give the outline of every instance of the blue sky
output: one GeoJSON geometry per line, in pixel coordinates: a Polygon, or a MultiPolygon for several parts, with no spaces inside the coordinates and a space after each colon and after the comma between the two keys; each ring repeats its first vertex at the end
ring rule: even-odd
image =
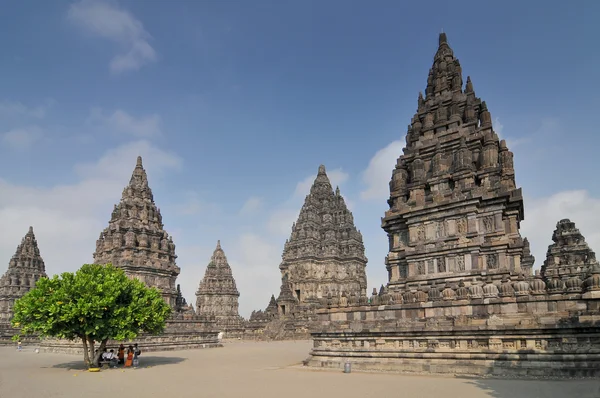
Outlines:
{"type": "Polygon", "coordinates": [[[222,243],[238,283],[242,316],[267,305],[270,294],[279,292],[279,255],[319,165],[323,163],[353,210],[357,227],[363,232],[368,256],[368,282],[371,287],[387,282],[384,261],[388,240],[379,225],[386,207],[387,186],[395,160],[402,152],[406,127],[415,111],[418,92],[424,90],[440,30],[445,31],[465,74],[472,78],[477,95],[487,102],[498,132],[514,151],[517,182],[525,194],[525,219],[521,230],[531,241],[537,268],[542,264],[555,222],[567,216],[575,221],[594,249],[600,249],[600,191],[595,160],[599,141],[596,116],[600,108],[596,22],[600,6],[592,2],[477,2],[319,1],[51,1],[22,0],[5,5],[0,12],[0,194],[0,273],[4,270],[28,226],[33,224],[49,274],[73,269],[90,260],[97,238],[141,153],[168,232],[174,236],[182,272],[179,281],[188,300],[195,303],[194,293],[218,238],[222,243]]]}

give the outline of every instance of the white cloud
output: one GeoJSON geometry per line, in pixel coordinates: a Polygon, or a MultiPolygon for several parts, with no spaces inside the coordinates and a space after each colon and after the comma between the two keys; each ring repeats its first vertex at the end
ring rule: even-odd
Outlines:
{"type": "Polygon", "coordinates": [[[503,133],[504,126],[501,123],[498,117],[495,117],[493,121],[493,128],[496,133],[499,137],[502,137],[503,133]]]}
{"type": "MultiPolygon", "coordinates": [[[[526,135],[519,138],[511,138],[505,135],[504,134],[504,125],[500,121],[500,120],[497,116],[493,121],[493,128],[500,140],[505,139],[508,149],[512,149],[527,142],[532,138],[526,135]]],[[[542,128],[548,125],[543,119],[542,124],[542,128]]]]}
{"type": "Polygon", "coordinates": [[[273,234],[276,235],[288,237],[291,233],[292,229],[292,224],[297,220],[302,204],[298,204],[295,208],[291,206],[274,210],[268,219],[267,224],[268,231],[273,234]]]}
{"type": "Polygon", "coordinates": [[[41,119],[45,117],[49,109],[54,105],[55,101],[51,99],[45,101],[44,105],[40,105],[35,107],[29,107],[25,105],[20,102],[10,101],[0,101],[0,115],[5,117],[16,116],[23,116],[36,118],[41,119]]]}
{"type": "Polygon", "coordinates": [[[243,215],[250,215],[254,214],[262,208],[263,202],[262,198],[256,197],[252,196],[254,197],[249,197],[240,210],[240,214],[243,215]]]}
{"type": "Polygon", "coordinates": [[[182,194],[181,196],[183,200],[179,203],[174,206],[174,210],[176,215],[190,216],[194,215],[205,214],[209,212],[213,213],[213,214],[220,211],[220,207],[217,203],[212,203],[202,198],[198,192],[193,191],[189,191],[182,194]]]}
{"type": "Polygon", "coordinates": [[[25,186],[0,179],[0,231],[0,271],[6,265],[31,224],[33,227],[49,274],[75,270],[84,263],[92,261],[92,256],[99,233],[106,227],[113,206],[120,198],[122,190],[127,184],[138,155],[142,155],[152,185],[164,171],[180,168],[181,160],[177,156],[155,147],[144,141],[127,144],[109,151],[97,161],[75,166],[75,172],[81,179],[74,184],[58,185],[48,188],[25,186]]]}
{"type": "Polygon", "coordinates": [[[525,219],[521,225],[521,236],[529,238],[532,254],[536,257],[535,268],[539,269],[543,263],[548,246],[553,243],[551,238],[557,222],[562,219],[567,218],[574,222],[585,238],[591,249],[595,251],[600,250],[600,198],[594,197],[584,190],[562,191],[545,198],[525,198],[525,219]]]}
{"type": "Polygon", "coordinates": [[[402,149],[405,144],[401,141],[394,141],[384,148],[376,152],[371,159],[367,168],[362,174],[362,182],[366,185],[366,189],[361,192],[360,196],[362,200],[386,200],[389,196],[389,184],[393,170],[396,164],[397,159],[402,153],[402,149]]]}
{"type": "Polygon", "coordinates": [[[145,30],[143,24],[129,12],[119,7],[116,3],[94,0],[83,0],[69,6],[68,19],[83,30],[96,36],[104,38],[117,43],[124,49],[124,53],[116,55],[110,62],[110,69],[112,73],[116,74],[131,70],[138,70],[146,64],[156,61],[157,57],[156,52],[148,42],[151,38],[150,34],[145,30]]]}
{"type": "Polygon", "coordinates": [[[36,142],[40,140],[43,136],[43,132],[41,128],[37,126],[27,126],[29,127],[16,128],[2,134],[1,136],[4,143],[14,149],[26,149],[32,146],[36,142]]]}
{"type": "Polygon", "coordinates": [[[106,115],[101,108],[92,108],[87,123],[92,125],[96,125],[102,128],[110,130],[110,132],[115,132],[130,135],[137,138],[149,138],[156,137],[161,135],[161,117],[157,114],[147,115],[137,118],[122,110],[115,110],[112,114],[106,115]]]}
{"type": "Polygon", "coordinates": [[[240,294],[240,313],[248,317],[252,310],[263,309],[267,306],[271,293],[278,297],[281,280],[281,275],[278,267],[281,260],[282,248],[271,241],[257,234],[249,233],[241,235],[235,242],[220,241],[228,257],[240,294]]]}
{"type": "MultiPolygon", "coordinates": [[[[228,259],[240,296],[239,302],[240,314],[247,318],[253,310],[263,309],[267,306],[271,293],[278,297],[281,280],[278,266],[281,260],[281,249],[266,237],[253,233],[244,233],[240,235],[233,235],[221,240],[221,245],[228,259]]],[[[181,285],[182,292],[188,302],[195,306],[196,300],[195,294],[198,288],[199,283],[204,276],[206,269],[216,245],[216,239],[212,241],[206,241],[201,245],[177,246],[178,264],[183,271],[176,282],[181,285]]]]}

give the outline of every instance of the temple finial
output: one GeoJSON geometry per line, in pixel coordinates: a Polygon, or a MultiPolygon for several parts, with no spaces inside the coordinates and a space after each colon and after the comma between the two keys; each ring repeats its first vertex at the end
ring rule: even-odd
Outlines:
{"type": "Polygon", "coordinates": [[[443,44],[447,44],[447,37],[446,33],[443,32],[443,29],[439,36],[439,45],[441,46],[443,44]]]}
{"type": "Polygon", "coordinates": [[[222,249],[221,248],[220,240],[217,241],[217,245],[216,249],[218,250],[222,249]]]}
{"type": "Polygon", "coordinates": [[[326,169],[324,165],[321,164],[319,167],[318,172],[318,174],[324,174],[326,173],[326,169]]]}
{"type": "Polygon", "coordinates": [[[32,234],[33,234],[33,227],[31,226],[29,226],[29,230],[27,231],[32,234]]]}
{"type": "Polygon", "coordinates": [[[138,166],[143,167],[142,162],[142,158],[143,157],[139,156],[138,155],[137,160],[136,166],[138,166]]]}

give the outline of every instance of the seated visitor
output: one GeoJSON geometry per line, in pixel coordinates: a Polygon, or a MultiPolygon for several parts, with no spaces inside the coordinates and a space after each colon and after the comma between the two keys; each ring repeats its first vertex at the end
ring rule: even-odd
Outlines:
{"type": "Polygon", "coordinates": [[[131,367],[133,362],[133,358],[134,352],[133,346],[130,345],[128,348],[127,353],[127,360],[126,358],[124,367],[131,367]]]}

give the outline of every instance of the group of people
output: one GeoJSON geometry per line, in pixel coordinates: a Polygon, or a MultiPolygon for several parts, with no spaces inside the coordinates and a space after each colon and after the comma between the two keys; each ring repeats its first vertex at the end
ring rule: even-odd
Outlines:
{"type": "Polygon", "coordinates": [[[121,343],[119,347],[116,356],[113,348],[109,351],[105,348],[102,354],[101,359],[102,362],[108,362],[111,367],[117,367],[117,365],[124,365],[125,368],[132,367],[137,368],[139,365],[139,356],[142,355],[137,343],[133,345],[129,345],[127,349],[127,354],[125,351],[125,346],[121,343]]]}

